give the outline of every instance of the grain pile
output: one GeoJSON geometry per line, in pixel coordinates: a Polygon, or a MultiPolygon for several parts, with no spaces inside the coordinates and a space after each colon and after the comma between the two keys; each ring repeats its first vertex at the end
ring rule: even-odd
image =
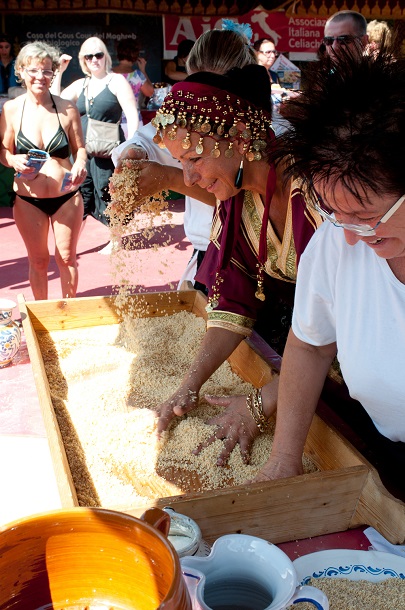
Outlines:
{"type": "MultiPolygon", "coordinates": [[[[204,424],[205,420],[221,411],[221,407],[213,407],[204,402],[204,394],[224,395],[249,393],[252,388],[231,371],[226,361],[202,388],[199,406],[184,418],[175,418],[169,431],[159,441],[155,435],[156,423],[154,408],[173,394],[190,365],[205,332],[205,320],[187,312],[181,312],[173,315],[154,318],[125,318],[121,324],[51,332],[38,335],[54,406],[80,503],[86,506],[136,506],[155,498],[240,484],[253,477],[269,457],[272,440],[272,430],[256,439],[249,467],[243,464],[238,446],[234,449],[227,467],[221,468],[214,464],[224,441],[217,440],[197,457],[191,451],[202,441],[208,438],[217,427],[204,424]]],[[[305,465],[306,472],[316,469],[308,459],[305,465]]]]}
{"type": "MultiPolygon", "coordinates": [[[[330,610],[400,610],[405,608],[405,580],[400,578],[389,578],[379,583],[375,583],[363,580],[357,581],[353,581],[343,578],[324,578],[314,578],[307,583],[320,589],[327,595],[330,606],[330,610]]],[[[314,605],[306,602],[302,602],[289,606],[290,609],[301,610],[313,610],[314,605]]]]}

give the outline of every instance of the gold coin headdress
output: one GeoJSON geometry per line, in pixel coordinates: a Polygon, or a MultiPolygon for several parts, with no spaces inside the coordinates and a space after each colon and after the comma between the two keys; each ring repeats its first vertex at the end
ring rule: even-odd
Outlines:
{"type": "Polygon", "coordinates": [[[186,129],[186,135],[182,137],[181,145],[186,150],[191,148],[191,133],[195,132],[200,136],[195,148],[196,154],[202,154],[204,150],[204,141],[206,137],[214,138],[216,142],[210,153],[215,158],[220,157],[219,140],[224,139],[230,141],[224,154],[228,157],[233,157],[233,146],[236,139],[242,139],[247,161],[260,160],[273,138],[271,127],[271,106],[261,108],[225,88],[232,82],[229,77],[210,73],[197,73],[174,85],[151,122],[156,129],[155,142],[164,148],[162,137],[163,133],[169,140],[176,140],[178,128],[186,129]],[[224,89],[205,82],[195,82],[195,79],[223,84],[224,89]],[[237,125],[241,123],[245,127],[241,130],[237,125]]]}

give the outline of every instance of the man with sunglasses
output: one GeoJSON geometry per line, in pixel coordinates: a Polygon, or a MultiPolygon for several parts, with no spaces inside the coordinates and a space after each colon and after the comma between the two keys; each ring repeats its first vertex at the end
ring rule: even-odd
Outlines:
{"type": "Polygon", "coordinates": [[[362,56],[368,42],[367,27],[367,22],[363,15],[355,11],[347,10],[343,10],[334,14],[327,20],[324,30],[324,36],[321,47],[321,53],[324,52],[332,56],[338,55],[343,50],[348,50],[352,54],[362,56]]]}

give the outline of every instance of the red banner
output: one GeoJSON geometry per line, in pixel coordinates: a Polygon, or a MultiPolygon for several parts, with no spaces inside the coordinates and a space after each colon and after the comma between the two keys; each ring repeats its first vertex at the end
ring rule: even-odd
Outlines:
{"type": "MultiPolygon", "coordinates": [[[[274,39],[277,49],[283,53],[291,52],[296,53],[316,53],[319,47],[324,34],[324,25],[327,19],[314,16],[287,16],[284,11],[270,12],[259,8],[232,20],[242,23],[250,23],[253,33],[252,42],[270,35],[274,39]]],[[[196,40],[204,31],[216,28],[221,29],[223,19],[215,17],[187,17],[163,16],[164,38],[164,53],[166,59],[174,57],[179,42],[185,38],[196,40]]]]}

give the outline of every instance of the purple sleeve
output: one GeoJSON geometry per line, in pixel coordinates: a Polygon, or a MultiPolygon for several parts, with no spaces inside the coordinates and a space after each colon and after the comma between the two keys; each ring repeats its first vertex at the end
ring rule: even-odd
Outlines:
{"type": "Polygon", "coordinates": [[[300,258],[316,229],[319,226],[321,219],[316,217],[306,205],[303,195],[299,192],[296,192],[292,197],[292,224],[295,248],[296,250],[296,263],[298,268],[300,258]]]}

